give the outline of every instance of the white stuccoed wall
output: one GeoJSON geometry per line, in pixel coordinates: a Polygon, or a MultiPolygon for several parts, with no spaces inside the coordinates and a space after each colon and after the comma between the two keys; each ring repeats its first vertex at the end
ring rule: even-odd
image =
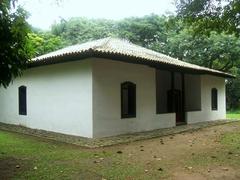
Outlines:
{"type": "MultiPolygon", "coordinates": [[[[62,133],[87,137],[102,137],[128,133],[144,131],[175,126],[175,113],[163,114],[156,114],[156,74],[155,69],[147,66],[127,63],[110,60],[95,58],[72,62],[45,66],[29,69],[25,71],[23,76],[17,79],[6,89],[0,87],[0,122],[11,124],[23,125],[32,128],[40,129],[62,133]],[[130,81],[136,83],[136,118],[129,118],[121,119],[121,92],[120,88],[121,82],[130,81]],[[18,115],[18,87],[23,85],[27,86],[27,116],[18,115]]],[[[201,111],[186,112],[187,123],[192,123],[211,120],[224,119],[226,115],[225,94],[225,80],[224,78],[207,75],[201,75],[201,111]],[[211,88],[218,88],[218,111],[211,111],[211,88]]]]}
{"type": "Polygon", "coordinates": [[[187,123],[191,124],[192,123],[207,121],[223,119],[227,118],[226,117],[226,105],[225,86],[225,79],[220,77],[213,76],[207,75],[201,75],[201,103],[202,101],[201,107],[201,111],[196,111],[188,112],[186,113],[187,117],[187,123]],[[218,92],[218,110],[212,110],[211,107],[211,89],[213,88],[217,88],[218,92]]]}
{"type": "Polygon", "coordinates": [[[11,124],[23,125],[32,128],[40,129],[62,133],[87,137],[92,137],[92,76],[91,61],[87,60],[83,61],[80,61],[44,66],[29,69],[25,71],[22,77],[18,78],[6,89],[0,88],[0,121],[11,124]],[[19,115],[18,112],[18,87],[22,85],[27,86],[27,116],[19,115]]]}
{"type": "Polygon", "coordinates": [[[110,136],[120,134],[150,130],[175,126],[175,113],[167,114],[156,114],[156,92],[155,73],[155,69],[147,66],[102,59],[95,59],[93,62],[93,128],[93,137],[99,137],[110,136]],[[121,83],[126,81],[130,81],[136,84],[136,118],[129,118],[121,119],[121,91],[120,87],[121,83]]]}

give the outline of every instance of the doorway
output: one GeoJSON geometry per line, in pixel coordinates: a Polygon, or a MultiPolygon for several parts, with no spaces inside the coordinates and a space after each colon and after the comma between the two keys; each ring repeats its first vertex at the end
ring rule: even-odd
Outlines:
{"type": "Polygon", "coordinates": [[[176,114],[176,125],[186,124],[185,123],[185,114],[183,106],[183,94],[181,90],[177,89],[172,89],[167,92],[167,100],[168,112],[175,112],[176,114]]]}

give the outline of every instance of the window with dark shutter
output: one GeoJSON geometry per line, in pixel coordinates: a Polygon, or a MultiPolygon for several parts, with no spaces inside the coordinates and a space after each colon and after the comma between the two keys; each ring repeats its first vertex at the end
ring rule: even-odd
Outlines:
{"type": "Polygon", "coordinates": [[[26,95],[27,91],[26,86],[20,86],[18,90],[19,92],[19,115],[27,115],[27,93],[26,95]]]}
{"type": "Polygon", "coordinates": [[[121,84],[121,114],[122,118],[127,118],[136,117],[136,85],[134,83],[130,82],[125,82],[121,84]]]}
{"type": "Polygon", "coordinates": [[[211,94],[212,106],[212,110],[217,110],[218,108],[218,92],[216,88],[214,88],[211,90],[211,94]]]}

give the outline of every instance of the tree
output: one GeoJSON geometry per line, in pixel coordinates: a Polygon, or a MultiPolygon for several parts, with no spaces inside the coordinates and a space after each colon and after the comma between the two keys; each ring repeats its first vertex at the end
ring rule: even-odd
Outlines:
{"type": "Polygon", "coordinates": [[[53,25],[51,31],[54,35],[59,36],[59,35],[70,45],[81,43],[92,40],[96,39],[105,38],[103,37],[113,36],[115,26],[114,22],[110,20],[101,19],[97,19],[77,18],[72,18],[68,21],[62,20],[61,22],[53,25]]]}
{"type": "Polygon", "coordinates": [[[177,9],[178,17],[183,18],[188,24],[193,26],[195,30],[196,34],[201,33],[208,34],[212,31],[229,33],[230,34],[235,34],[238,36],[240,33],[240,1],[238,0],[176,0],[177,9]]]}
{"type": "Polygon", "coordinates": [[[30,54],[31,58],[45,54],[49,52],[51,52],[61,48],[65,46],[65,42],[63,41],[61,37],[57,36],[54,35],[49,32],[42,32],[36,31],[36,33],[29,33],[28,36],[29,40],[28,41],[28,45],[30,48],[31,49],[30,54]]]}
{"type": "Polygon", "coordinates": [[[129,40],[134,43],[138,44],[145,47],[151,47],[152,44],[157,42],[160,43],[166,41],[166,35],[164,35],[165,29],[166,17],[152,14],[153,15],[146,16],[139,18],[128,18],[118,21],[114,21],[103,19],[98,19],[76,18],[72,18],[68,21],[62,20],[60,22],[53,25],[51,31],[55,36],[61,36],[64,40],[68,42],[68,44],[73,44],[80,43],[92,40],[111,36],[112,37],[118,37],[129,40]]]}
{"type": "Polygon", "coordinates": [[[233,70],[238,71],[234,73],[238,75],[236,78],[237,79],[229,79],[227,85],[226,91],[227,99],[227,109],[233,110],[238,109],[239,109],[240,105],[240,78],[239,74],[240,74],[239,68],[236,68],[233,70]]]}
{"type": "Polygon", "coordinates": [[[134,43],[145,47],[154,49],[154,48],[153,44],[158,43],[162,43],[166,41],[166,28],[165,24],[167,20],[168,19],[164,16],[160,16],[152,14],[153,15],[143,16],[145,17],[135,18],[135,17],[123,19],[123,20],[116,23],[117,30],[117,36],[121,38],[127,39],[134,43]]]}
{"type": "Polygon", "coordinates": [[[26,67],[26,63],[29,57],[28,55],[27,34],[29,31],[28,25],[26,21],[27,13],[20,7],[16,8],[14,7],[15,3],[15,0],[2,0],[0,3],[0,62],[0,86],[7,87],[13,78],[17,77],[17,76],[21,75],[21,71],[26,67]]]}
{"type": "Polygon", "coordinates": [[[240,56],[240,40],[232,35],[228,35],[223,33],[219,33],[212,31],[209,36],[204,35],[200,36],[195,36],[192,30],[188,28],[185,28],[177,34],[168,36],[168,42],[165,47],[169,52],[168,54],[172,56],[180,59],[184,61],[215,69],[223,71],[230,71],[234,67],[239,64],[240,56]]]}

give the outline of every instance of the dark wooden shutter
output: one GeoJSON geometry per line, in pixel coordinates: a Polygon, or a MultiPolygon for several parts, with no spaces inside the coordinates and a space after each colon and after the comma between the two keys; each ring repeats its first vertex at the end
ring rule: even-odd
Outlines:
{"type": "Polygon", "coordinates": [[[121,84],[121,114],[122,118],[125,118],[136,117],[136,85],[134,83],[130,82],[125,82],[121,84]]]}
{"type": "Polygon", "coordinates": [[[216,88],[213,88],[211,92],[211,96],[212,106],[212,110],[217,110],[218,108],[218,92],[216,88]]]}
{"type": "Polygon", "coordinates": [[[19,114],[22,115],[27,115],[27,90],[25,86],[20,86],[19,89],[19,114]]]}

